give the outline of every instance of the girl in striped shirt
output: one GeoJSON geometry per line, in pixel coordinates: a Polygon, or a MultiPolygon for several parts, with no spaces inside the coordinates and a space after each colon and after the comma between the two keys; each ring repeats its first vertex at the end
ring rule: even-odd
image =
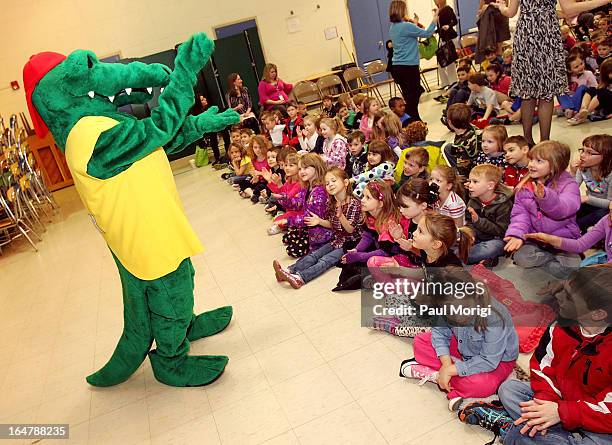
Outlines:
{"type": "Polygon", "coordinates": [[[462,227],[464,224],[464,217],[466,209],[466,205],[462,197],[464,194],[464,189],[462,183],[462,178],[455,170],[448,166],[444,166],[438,165],[432,171],[430,177],[430,183],[438,184],[440,197],[438,202],[434,205],[434,209],[442,214],[450,217],[454,220],[457,227],[462,227]]]}

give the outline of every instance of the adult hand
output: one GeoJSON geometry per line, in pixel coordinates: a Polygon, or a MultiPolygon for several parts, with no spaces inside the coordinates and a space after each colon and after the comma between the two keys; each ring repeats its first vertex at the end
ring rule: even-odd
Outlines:
{"type": "Polygon", "coordinates": [[[448,25],[443,25],[442,28],[443,30],[447,30],[451,27],[448,25]]]}
{"type": "Polygon", "coordinates": [[[562,239],[560,237],[545,233],[537,232],[539,233],[532,233],[524,235],[526,238],[534,240],[548,244],[556,248],[560,248],[562,239]]]}
{"type": "Polygon", "coordinates": [[[529,432],[529,437],[534,437],[538,431],[546,430],[560,422],[560,419],[557,402],[542,400],[535,398],[527,402],[520,403],[522,413],[520,418],[515,421],[515,425],[519,425],[524,424],[524,426],[520,431],[521,435],[529,432]]]}
{"type": "Polygon", "coordinates": [[[510,253],[514,252],[518,250],[523,246],[524,242],[522,239],[510,236],[508,236],[503,239],[506,243],[505,247],[504,248],[505,251],[510,253]]]}
{"type": "Polygon", "coordinates": [[[474,209],[470,207],[467,208],[467,209],[470,215],[472,222],[476,223],[479,219],[479,217],[478,215],[474,209]]]}

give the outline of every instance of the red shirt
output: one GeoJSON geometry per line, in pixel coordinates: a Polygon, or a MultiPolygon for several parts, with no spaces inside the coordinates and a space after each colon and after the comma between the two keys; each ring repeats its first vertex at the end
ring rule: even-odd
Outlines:
{"type": "Polygon", "coordinates": [[[517,186],[520,181],[524,176],[528,174],[529,171],[527,166],[522,167],[518,167],[513,165],[508,165],[504,171],[503,178],[503,182],[508,186],[513,188],[517,186]]]}
{"type": "Polygon", "coordinates": [[[510,87],[511,80],[511,76],[503,75],[501,76],[496,83],[491,83],[490,88],[494,90],[495,91],[508,95],[510,87]]]}

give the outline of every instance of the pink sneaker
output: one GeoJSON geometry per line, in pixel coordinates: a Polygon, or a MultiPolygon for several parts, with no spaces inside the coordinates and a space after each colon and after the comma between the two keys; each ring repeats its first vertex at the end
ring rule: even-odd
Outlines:
{"type": "Polygon", "coordinates": [[[415,379],[420,379],[419,385],[423,385],[427,382],[437,382],[438,371],[424,365],[419,364],[415,359],[409,359],[403,361],[400,366],[400,377],[410,378],[415,379]]]}

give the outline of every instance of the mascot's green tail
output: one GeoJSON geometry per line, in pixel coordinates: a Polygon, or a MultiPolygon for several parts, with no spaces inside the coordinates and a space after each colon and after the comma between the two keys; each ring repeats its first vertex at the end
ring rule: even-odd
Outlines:
{"type": "Polygon", "coordinates": [[[133,330],[130,333],[125,326],[124,331],[110,360],[99,370],[86,378],[87,382],[93,386],[104,387],[116,385],[125,381],[137,370],[147,356],[152,344],[153,338],[149,333],[149,337],[144,337],[139,333],[133,330]]]}

